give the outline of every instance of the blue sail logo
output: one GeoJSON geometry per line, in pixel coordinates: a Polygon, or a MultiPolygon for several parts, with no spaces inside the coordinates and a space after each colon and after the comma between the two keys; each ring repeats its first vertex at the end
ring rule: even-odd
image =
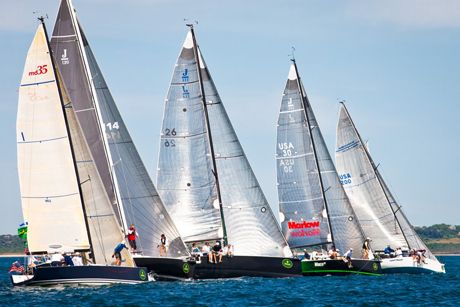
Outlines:
{"type": "Polygon", "coordinates": [[[190,96],[189,91],[184,87],[186,86],[182,86],[183,92],[183,98],[189,98],[190,96]]]}
{"type": "Polygon", "coordinates": [[[182,75],[182,82],[187,82],[189,81],[188,70],[189,69],[185,69],[185,71],[182,75]]]}

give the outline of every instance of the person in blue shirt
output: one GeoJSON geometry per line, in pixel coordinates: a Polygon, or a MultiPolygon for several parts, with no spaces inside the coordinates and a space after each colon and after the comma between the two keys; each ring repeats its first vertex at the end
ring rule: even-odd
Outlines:
{"type": "Polygon", "coordinates": [[[395,250],[391,249],[390,245],[387,245],[387,246],[384,251],[385,255],[388,255],[388,257],[391,257],[391,253],[395,252],[395,250]]]}
{"type": "Polygon", "coordinates": [[[112,256],[112,258],[116,257],[115,266],[121,266],[122,261],[121,252],[124,249],[122,248],[128,249],[126,245],[124,244],[127,243],[123,240],[114,250],[114,252],[112,256]]]}
{"type": "Polygon", "coordinates": [[[74,266],[74,264],[70,256],[65,253],[63,253],[63,257],[65,257],[60,261],[63,262],[62,266],[74,266]]]}
{"type": "Polygon", "coordinates": [[[304,259],[306,260],[310,260],[311,258],[311,257],[307,251],[308,250],[304,249],[304,259]]]}

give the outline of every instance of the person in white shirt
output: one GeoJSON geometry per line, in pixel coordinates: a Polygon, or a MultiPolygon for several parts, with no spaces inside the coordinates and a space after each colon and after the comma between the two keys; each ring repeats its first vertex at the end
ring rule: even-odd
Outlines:
{"type": "Polygon", "coordinates": [[[349,269],[350,268],[352,268],[352,261],[351,259],[353,251],[353,248],[349,248],[351,249],[347,251],[344,255],[344,256],[347,261],[349,269]]]}
{"type": "Polygon", "coordinates": [[[56,252],[52,255],[51,260],[51,266],[59,266],[61,265],[61,261],[65,258],[58,252],[56,252]]]}
{"type": "Polygon", "coordinates": [[[209,242],[205,242],[205,244],[202,249],[203,257],[208,256],[208,260],[211,262],[212,262],[212,258],[211,249],[209,245],[209,242]]]}
{"type": "Polygon", "coordinates": [[[395,252],[396,258],[398,258],[402,257],[402,252],[401,247],[397,247],[397,248],[395,252]]]}
{"type": "Polygon", "coordinates": [[[223,255],[228,257],[232,257],[233,251],[233,246],[229,244],[223,248],[223,255]]]}
{"type": "Polygon", "coordinates": [[[160,248],[160,258],[162,255],[163,249],[165,253],[166,258],[168,256],[167,253],[167,247],[169,246],[169,242],[167,238],[166,238],[164,234],[162,234],[160,240],[160,244],[158,245],[160,248]]]}
{"type": "Polygon", "coordinates": [[[317,253],[317,249],[314,249],[311,255],[311,260],[315,260],[317,256],[318,252],[317,253]]]}
{"type": "Polygon", "coordinates": [[[74,264],[74,266],[83,266],[82,257],[81,259],[80,253],[77,252],[75,256],[72,259],[72,260],[74,264]]]}

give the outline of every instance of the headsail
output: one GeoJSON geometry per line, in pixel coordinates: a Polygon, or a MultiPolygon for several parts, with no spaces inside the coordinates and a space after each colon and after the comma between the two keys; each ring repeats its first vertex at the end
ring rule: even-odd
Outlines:
{"type": "Polygon", "coordinates": [[[89,250],[90,246],[83,212],[81,195],[78,187],[76,170],[72,156],[71,146],[53,66],[43,25],[40,25],[28,53],[19,93],[17,129],[18,167],[21,191],[24,220],[28,222],[28,251],[33,252],[89,250]]]}
{"type": "MultiPolygon", "coordinates": [[[[199,224],[211,227],[221,227],[222,223],[216,185],[219,184],[224,220],[228,243],[235,245],[235,254],[240,255],[289,256],[291,252],[284,238],[238,140],[198,46],[194,46],[193,29],[187,37],[175,68],[173,78],[166,102],[159,162],[158,186],[164,200],[176,222],[188,226],[185,222],[191,220],[180,211],[193,212],[193,225],[198,225],[189,232],[189,238],[200,237],[207,240],[206,233],[200,232],[199,224]],[[202,102],[204,93],[210,129],[207,129],[205,111],[202,102]],[[212,158],[214,158],[219,181],[217,182],[213,172],[212,158]],[[176,134],[174,138],[169,138],[164,134],[174,129],[176,134]],[[175,140],[174,147],[165,145],[167,139],[175,140]],[[175,198],[173,189],[185,191],[175,198]],[[187,201],[186,192],[193,196],[193,202],[187,201]],[[214,147],[214,157],[210,156],[210,145],[214,147]],[[197,72],[198,62],[201,70],[201,81],[197,72]],[[201,211],[213,218],[202,217],[201,211]],[[174,155],[174,159],[167,155],[174,155]]],[[[224,231],[209,233],[215,237],[222,238],[224,231]]]]}
{"type": "MultiPolygon", "coordinates": [[[[411,248],[418,248],[427,249],[414,230],[390,192],[365,146],[344,104],[342,104],[337,128],[336,155],[337,167],[344,187],[366,235],[372,238],[372,246],[377,250],[384,250],[389,243],[393,248],[400,247],[404,250],[411,248]]],[[[431,253],[427,253],[430,258],[436,258],[431,253]]]]}
{"type": "Polygon", "coordinates": [[[343,251],[352,247],[356,250],[360,250],[364,237],[343,189],[340,184],[335,168],[325,143],[294,63],[291,67],[282,103],[278,124],[277,166],[280,209],[285,218],[281,225],[289,243],[295,246],[307,246],[330,242],[334,243],[335,247],[343,251]]]}
{"type": "Polygon", "coordinates": [[[165,234],[169,241],[169,256],[186,256],[188,252],[177,230],[163,204],[143,163],[105,81],[76,15],[70,0],[62,0],[53,34],[52,45],[56,54],[64,56],[58,64],[62,68],[64,80],[71,89],[69,93],[88,142],[90,146],[93,157],[97,157],[96,164],[99,172],[103,178],[104,185],[115,209],[119,211],[118,220],[125,229],[134,223],[140,235],[138,240],[139,248],[143,251],[144,255],[155,256],[159,255],[158,242],[161,234],[165,234]]]}

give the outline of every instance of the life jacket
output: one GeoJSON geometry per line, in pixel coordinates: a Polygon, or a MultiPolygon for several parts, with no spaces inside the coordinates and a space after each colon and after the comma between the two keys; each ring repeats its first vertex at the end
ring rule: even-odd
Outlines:
{"type": "Polygon", "coordinates": [[[132,228],[129,229],[133,232],[129,234],[128,235],[128,240],[134,241],[136,237],[136,232],[135,228],[130,229],[132,228]]]}

